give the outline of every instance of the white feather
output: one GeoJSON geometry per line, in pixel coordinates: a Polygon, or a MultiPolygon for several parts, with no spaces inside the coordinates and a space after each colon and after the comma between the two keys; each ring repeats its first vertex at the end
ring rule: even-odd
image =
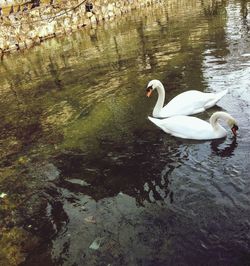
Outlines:
{"type": "Polygon", "coordinates": [[[174,116],[179,115],[189,115],[196,114],[202,112],[211,107],[215,105],[228,91],[227,89],[221,92],[217,93],[205,93],[200,91],[194,90],[187,91],[180,94],[173,98],[167,105],[163,107],[165,99],[165,90],[163,84],[158,80],[153,80],[148,83],[148,88],[152,87],[153,90],[156,89],[158,93],[158,99],[153,111],[153,116],[158,118],[162,118],[174,116]]]}

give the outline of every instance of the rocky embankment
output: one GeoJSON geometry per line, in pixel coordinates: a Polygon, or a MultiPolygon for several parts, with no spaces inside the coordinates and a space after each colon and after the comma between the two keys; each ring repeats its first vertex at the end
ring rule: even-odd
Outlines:
{"type": "Polygon", "coordinates": [[[78,0],[74,1],[62,1],[58,2],[52,1],[45,3],[38,1],[39,5],[35,6],[30,4],[26,4],[0,9],[1,14],[0,19],[0,55],[11,52],[29,48],[40,43],[46,39],[67,34],[78,29],[85,27],[94,27],[103,21],[110,20],[127,13],[135,9],[139,9],[151,5],[160,1],[161,0],[95,0],[91,1],[78,0]]]}

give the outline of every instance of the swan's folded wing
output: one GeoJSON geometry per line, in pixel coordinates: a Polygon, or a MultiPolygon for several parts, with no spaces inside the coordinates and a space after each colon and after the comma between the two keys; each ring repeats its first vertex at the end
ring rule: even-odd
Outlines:
{"type": "Polygon", "coordinates": [[[169,117],[177,115],[190,115],[205,111],[205,105],[209,102],[213,101],[214,97],[215,96],[209,93],[205,93],[198,91],[193,90],[191,91],[187,91],[178,95],[174,98],[161,110],[160,115],[162,117],[169,117]]]}
{"type": "Polygon", "coordinates": [[[214,138],[214,132],[212,127],[211,124],[203,120],[199,119],[195,117],[183,116],[174,116],[176,117],[172,117],[165,119],[160,120],[158,124],[159,127],[166,132],[174,136],[189,139],[195,139],[199,140],[204,139],[209,139],[214,138]]]}

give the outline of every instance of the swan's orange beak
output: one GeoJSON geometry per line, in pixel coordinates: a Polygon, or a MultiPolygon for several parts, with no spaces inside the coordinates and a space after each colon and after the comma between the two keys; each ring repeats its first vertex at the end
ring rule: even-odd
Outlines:
{"type": "Polygon", "coordinates": [[[235,137],[237,136],[237,134],[238,126],[236,125],[234,125],[231,129],[235,137]]]}
{"type": "Polygon", "coordinates": [[[152,87],[148,87],[146,90],[146,96],[149,97],[150,97],[153,91],[153,88],[152,87]]]}

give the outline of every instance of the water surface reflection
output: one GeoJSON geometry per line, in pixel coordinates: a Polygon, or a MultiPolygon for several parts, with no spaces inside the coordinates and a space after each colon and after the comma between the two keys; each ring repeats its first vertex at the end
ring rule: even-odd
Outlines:
{"type": "Polygon", "coordinates": [[[10,233],[21,241],[10,242],[17,255],[13,257],[24,265],[144,265],[201,265],[205,262],[209,265],[247,265],[249,258],[249,206],[248,153],[250,141],[248,136],[249,126],[248,115],[249,111],[248,74],[248,59],[249,37],[243,33],[249,18],[247,11],[249,4],[242,1],[180,1],[168,2],[147,8],[110,23],[100,25],[95,29],[75,33],[67,37],[44,42],[42,46],[4,59],[0,67],[0,110],[2,115],[0,124],[1,168],[0,191],[8,194],[0,213],[4,218],[0,223],[4,236],[0,256],[6,265],[11,262],[4,247],[10,233]],[[153,78],[161,79],[167,90],[166,102],[180,92],[190,89],[206,91],[219,91],[229,87],[229,94],[213,109],[199,115],[203,119],[208,119],[217,108],[230,112],[239,121],[240,137],[204,142],[183,140],[171,137],[155,128],[146,118],[152,111],[156,99],[145,99],[145,85],[153,78]],[[237,26],[239,13],[244,19],[239,33],[237,26]],[[30,244],[23,249],[23,240],[30,244]]]}
{"type": "Polygon", "coordinates": [[[226,146],[221,148],[220,145],[224,143],[225,141],[224,139],[220,140],[215,140],[211,142],[211,147],[215,154],[222,157],[231,157],[233,155],[234,151],[238,145],[237,140],[238,139],[234,137],[231,143],[228,143],[230,144],[226,146]]]}

